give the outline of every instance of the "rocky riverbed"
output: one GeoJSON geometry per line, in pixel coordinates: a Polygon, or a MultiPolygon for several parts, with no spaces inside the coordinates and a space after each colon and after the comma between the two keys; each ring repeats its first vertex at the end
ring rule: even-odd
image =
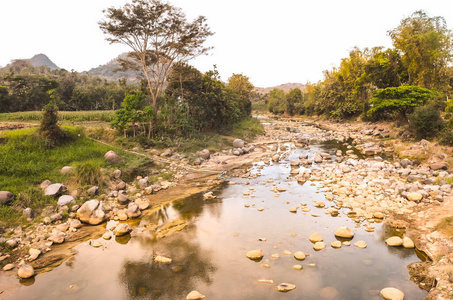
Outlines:
{"type": "MultiPolygon", "coordinates": [[[[141,152],[163,162],[164,169],[176,173],[172,181],[162,180],[151,186],[146,176],[136,178],[135,182],[127,183],[121,180],[121,171],[115,171],[111,176],[111,187],[107,193],[99,195],[97,189],[93,187],[91,198],[80,207],[72,204],[72,198],[78,195],[54,186],[60,205],[48,209],[43,216],[44,222],[31,229],[21,226],[10,230],[0,238],[13,252],[0,254],[0,260],[5,261],[3,276],[9,276],[13,273],[24,279],[49,270],[71,256],[70,248],[87,240],[92,247],[103,247],[101,236],[106,240],[111,238],[131,235],[140,236],[142,232],[152,232],[155,237],[162,238],[191,227],[192,221],[176,219],[166,223],[141,225],[140,221],[160,210],[163,203],[201,192],[205,193],[205,201],[216,197],[208,192],[223,181],[236,184],[225,177],[259,178],[265,166],[250,168],[240,167],[267,157],[272,162],[277,163],[288,159],[294,149],[311,149],[291,159],[289,177],[294,183],[315,185],[324,194],[324,200],[314,201],[313,206],[324,214],[334,216],[344,214],[360,228],[372,235],[376,225],[382,222],[394,230],[401,242],[395,238],[387,242],[388,247],[415,247],[427,255],[428,261],[414,263],[409,267],[413,280],[423,288],[431,291],[427,299],[448,299],[452,297],[452,273],[453,251],[452,240],[434,228],[443,217],[452,215],[451,184],[453,177],[448,170],[448,149],[434,157],[430,157],[424,165],[416,159],[415,153],[425,154],[436,147],[427,141],[422,141],[405,150],[411,159],[401,159],[394,154],[399,142],[381,141],[391,136],[391,130],[372,126],[320,123],[310,127],[300,121],[289,120],[265,120],[266,134],[249,146],[236,142],[230,150],[214,154],[201,150],[196,161],[190,161],[171,151],[158,152],[154,150],[141,152]],[[334,153],[328,151],[329,145],[336,148],[334,153]],[[227,170],[227,175],[218,176],[227,170]]],[[[305,202],[287,208],[294,213],[311,211],[305,202]]],[[[267,178],[266,182],[277,196],[287,189],[274,184],[272,178],[267,178]]],[[[355,248],[367,248],[366,241],[352,241],[355,248]]],[[[0,285],[0,291],[5,291],[3,295],[14,295],[14,289],[7,289],[0,285]]],[[[323,241],[316,240],[314,245],[323,248],[327,246],[323,241]]],[[[257,208],[261,212],[267,209],[257,204],[245,204],[257,208]]],[[[281,283],[280,290],[286,287],[297,288],[290,283],[281,283]]],[[[250,197],[255,193],[248,189],[243,196],[250,197]]],[[[52,183],[46,182],[42,185],[43,190],[50,187],[52,183]]],[[[331,247],[343,246],[333,241],[331,247]]],[[[317,212],[312,214],[313,218],[322,216],[317,212]]],[[[394,291],[390,287],[383,294],[394,291]]],[[[303,267],[295,264],[294,269],[303,267]]]]}

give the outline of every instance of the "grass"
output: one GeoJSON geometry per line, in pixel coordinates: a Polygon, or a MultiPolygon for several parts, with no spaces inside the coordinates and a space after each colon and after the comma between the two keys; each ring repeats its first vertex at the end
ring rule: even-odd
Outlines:
{"type": "Polygon", "coordinates": [[[446,235],[452,239],[453,239],[453,216],[449,216],[451,217],[447,217],[443,218],[437,225],[436,224],[435,231],[439,231],[446,235]]]}
{"type": "Polygon", "coordinates": [[[108,172],[115,168],[120,167],[127,173],[132,173],[129,169],[149,163],[146,158],[125,152],[120,149],[98,143],[86,137],[80,128],[72,127],[62,127],[72,137],[68,143],[51,149],[47,148],[44,142],[37,134],[37,128],[7,131],[0,134],[0,190],[10,191],[16,195],[16,200],[9,206],[0,206],[0,227],[17,225],[21,221],[22,209],[29,206],[35,210],[35,215],[39,214],[39,210],[48,205],[56,205],[56,199],[44,196],[42,190],[38,187],[41,182],[47,179],[53,182],[72,184],[77,182],[81,184],[96,183],[99,178],[95,180],[94,177],[98,177],[100,168],[104,168],[108,172]],[[110,150],[114,150],[127,161],[114,166],[104,161],[104,153],[110,150]],[[63,166],[72,166],[76,167],[75,178],[59,173],[63,166]]]}
{"type": "MultiPolygon", "coordinates": [[[[109,122],[113,120],[114,116],[114,111],[58,111],[59,121],[79,122],[88,121],[98,121],[109,122]]],[[[43,112],[39,111],[29,111],[27,112],[1,113],[0,114],[0,121],[9,121],[34,122],[42,120],[43,112]]]]}

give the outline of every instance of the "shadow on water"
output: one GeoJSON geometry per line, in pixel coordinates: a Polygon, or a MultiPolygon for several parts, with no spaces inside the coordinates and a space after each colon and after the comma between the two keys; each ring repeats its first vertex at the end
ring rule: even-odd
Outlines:
{"type": "Polygon", "coordinates": [[[184,299],[187,294],[195,288],[196,284],[203,283],[209,286],[213,281],[213,274],[216,270],[216,266],[211,259],[208,251],[203,250],[194,238],[196,230],[196,226],[191,226],[183,233],[160,240],[157,244],[155,240],[145,237],[140,237],[139,241],[142,247],[149,249],[149,255],[143,260],[135,260],[131,257],[125,260],[119,274],[119,280],[124,286],[131,299],[184,299]],[[171,264],[161,264],[153,261],[153,256],[164,255],[172,258],[171,264]]]}

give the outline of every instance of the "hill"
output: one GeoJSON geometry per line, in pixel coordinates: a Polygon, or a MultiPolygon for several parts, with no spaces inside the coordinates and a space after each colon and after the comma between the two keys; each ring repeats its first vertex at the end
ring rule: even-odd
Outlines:
{"type": "Polygon", "coordinates": [[[32,65],[32,66],[36,67],[43,66],[48,66],[51,71],[53,70],[60,69],[57,65],[50,60],[45,54],[38,54],[29,59],[29,60],[32,65]]]}
{"type": "Polygon", "coordinates": [[[261,88],[263,87],[255,87],[254,91],[260,94],[264,94],[268,93],[274,89],[275,88],[282,90],[286,92],[290,91],[292,89],[298,88],[302,90],[302,92],[305,88],[305,84],[299,83],[286,83],[277,86],[271,87],[261,88]]]}
{"type": "Polygon", "coordinates": [[[123,58],[127,58],[127,53],[123,53],[103,65],[99,65],[98,67],[90,69],[87,73],[93,76],[98,76],[106,79],[115,81],[122,78],[127,78],[133,81],[140,77],[142,73],[139,71],[134,71],[130,70],[126,71],[115,71],[120,68],[120,63],[119,65],[118,59],[123,58]]]}

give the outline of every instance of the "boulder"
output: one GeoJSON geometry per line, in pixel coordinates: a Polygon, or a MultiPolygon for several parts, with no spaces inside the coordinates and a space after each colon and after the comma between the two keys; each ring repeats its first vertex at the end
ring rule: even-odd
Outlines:
{"type": "Polygon", "coordinates": [[[23,211],[23,216],[27,218],[28,219],[33,219],[34,217],[34,213],[33,209],[28,207],[29,208],[25,208],[23,211]]]}
{"type": "Polygon", "coordinates": [[[64,175],[68,175],[72,173],[74,170],[74,168],[70,166],[64,166],[60,171],[60,173],[64,175]]]}
{"type": "Polygon", "coordinates": [[[120,223],[122,224],[118,224],[113,231],[113,235],[114,234],[117,236],[122,236],[128,234],[132,231],[132,228],[126,223],[120,223]]]}
{"type": "Polygon", "coordinates": [[[300,260],[304,260],[306,258],[306,254],[302,251],[298,251],[294,253],[294,255],[295,259],[300,260]]]}
{"type": "Polygon", "coordinates": [[[403,238],[403,242],[402,244],[404,248],[414,248],[415,246],[413,241],[409,237],[405,237],[403,238]]]}
{"type": "Polygon", "coordinates": [[[128,204],[128,207],[126,213],[129,218],[136,218],[140,216],[141,214],[141,212],[138,205],[136,203],[132,202],[128,204]]]}
{"type": "Polygon", "coordinates": [[[76,201],[74,197],[69,195],[62,195],[64,196],[60,196],[57,203],[57,206],[63,206],[71,204],[74,204],[76,201]]]}
{"type": "Polygon", "coordinates": [[[66,188],[63,184],[57,183],[53,184],[51,184],[45,188],[45,196],[48,196],[55,197],[62,194],[66,189],[66,188]]]}
{"type": "Polygon", "coordinates": [[[121,181],[117,183],[116,186],[116,190],[124,190],[126,187],[126,183],[123,181],[121,181]]]}
{"type": "Polygon", "coordinates": [[[122,173],[120,169],[116,169],[112,174],[113,177],[117,179],[119,179],[121,177],[122,173]]]}
{"type": "Polygon", "coordinates": [[[33,277],[35,274],[34,269],[32,266],[25,264],[24,264],[19,267],[17,275],[22,279],[27,279],[33,277]]]}
{"type": "Polygon", "coordinates": [[[420,201],[423,197],[421,193],[415,192],[411,192],[413,193],[408,193],[407,196],[406,196],[409,201],[420,201]]]}
{"type": "Polygon", "coordinates": [[[90,196],[92,196],[99,195],[100,191],[100,188],[97,186],[93,186],[87,190],[87,194],[90,196]]]}
{"type": "Polygon", "coordinates": [[[171,157],[173,155],[173,151],[171,149],[167,149],[161,154],[159,155],[162,157],[171,157]]]}
{"type": "Polygon", "coordinates": [[[40,184],[40,187],[41,189],[45,189],[50,185],[52,184],[50,180],[45,180],[40,184]]]}
{"type": "Polygon", "coordinates": [[[446,170],[448,167],[448,163],[446,162],[439,162],[437,163],[433,163],[429,165],[429,168],[432,170],[446,170]]]}
{"type": "Polygon", "coordinates": [[[41,253],[41,251],[37,249],[31,248],[29,250],[29,255],[30,255],[28,259],[29,261],[33,261],[37,259],[37,258],[41,253]]]}
{"type": "Polygon", "coordinates": [[[404,160],[403,158],[400,162],[401,167],[406,168],[410,165],[414,164],[412,162],[412,161],[406,158],[404,160]]]}
{"type": "Polygon", "coordinates": [[[246,253],[246,257],[252,260],[257,260],[261,259],[264,255],[262,250],[260,249],[256,249],[258,250],[251,250],[246,253]]]}
{"type": "Polygon", "coordinates": [[[386,287],[388,288],[385,288],[380,291],[380,295],[386,300],[404,300],[404,296],[405,296],[403,292],[395,288],[390,287],[386,287]]]}
{"type": "Polygon", "coordinates": [[[206,160],[210,158],[210,151],[207,149],[205,149],[199,152],[199,157],[206,160]]]}
{"type": "Polygon", "coordinates": [[[310,235],[309,240],[314,243],[318,242],[322,242],[323,240],[322,236],[321,235],[317,233],[312,233],[314,234],[310,235]]]}
{"type": "Polygon", "coordinates": [[[80,220],[80,221],[93,225],[97,225],[105,221],[106,219],[105,209],[103,204],[97,200],[90,200],[86,202],[77,210],[77,216],[80,220]]]}
{"type": "Polygon", "coordinates": [[[119,203],[124,205],[128,203],[129,199],[128,200],[128,195],[125,190],[120,190],[118,194],[118,197],[117,198],[119,203]]]}
{"type": "Polygon", "coordinates": [[[363,249],[367,247],[367,245],[365,241],[356,241],[358,242],[354,243],[354,246],[358,248],[363,249]]]}
{"type": "Polygon", "coordinates": [[[0,205],[6,205],[13,201],[15,198],[14,194],[8,191],[0,191],[0,205]]]}
{"type": "Polygon", "coordinates": [[[235,139],[233,142],[233,148],[243,148],[245,144],[245,142],[241,139],[235,139]]]}
{"type": "Polygon", "coordinates": [[[354,236],[354,234],[351,229],[350,229],[346,227],[341,227],[335,231],[335,235],[336,237],[345,238],[353,238],[354,236]]]}
{"type": "Polygon", "coordinates": [[[391,237],[385,240],[386,244],[389,246],[401,246],[403,244],[403,240],[399,237],[398,236],[395,236],[391,237]]]}
{"type": "Polygon", "coordinates": [[[77,229],[82,227],[82,222],[81,224],[80,220],[74,219],[75,220],[71,220],[69,224],[70,225],[70,229],[71,228],[77,229]]]}
{"type": "Polygon", "coordinates": [[[144,188],[148,187],[149,183],[148,177],[143,178],[138,180],[138,185],[140,189],[146,189],[144,188]]]}
{"type": "Polygon", "coordinates": [[[55,232],[47,239],[50,241],[56,244],[60,244],[64,242],[65,240],[65,234],[61,232],[55,232]]]}
{"type": "Polygon", "coordinates": [[[117,153],[112,150],[111,150],[106,153],[105,153],[104,157],[106,161],[114,164],[118,163],[122,161],[122,159],[117,153]]]}

